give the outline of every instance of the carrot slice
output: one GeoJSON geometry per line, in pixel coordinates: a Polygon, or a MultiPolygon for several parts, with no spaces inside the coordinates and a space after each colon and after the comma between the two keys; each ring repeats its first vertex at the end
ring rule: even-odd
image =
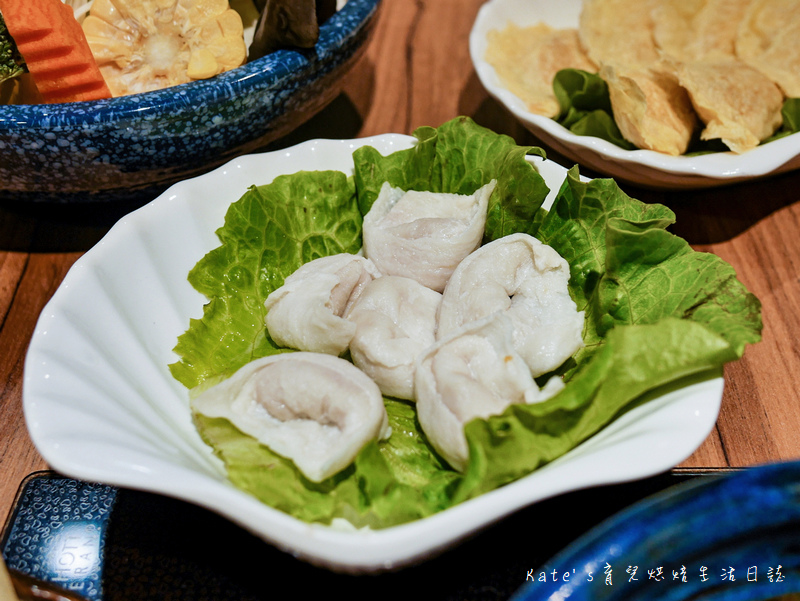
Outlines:
{"type": "Polygon", "coordinates": [[[14,40],[45,103],[55,103],[110,98],[111,94],[102,76],[80,25],[74,17],[73,9],[58,0],[0,0],[0,8],[8,30],[14,40]]]}

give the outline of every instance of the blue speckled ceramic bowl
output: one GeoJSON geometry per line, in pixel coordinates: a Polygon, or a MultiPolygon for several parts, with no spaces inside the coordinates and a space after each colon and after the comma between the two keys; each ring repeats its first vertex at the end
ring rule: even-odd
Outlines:
{"type": "Polygon", "coordinates": [[[341,91],[337,83],[363,51],[376,23],[380,0],[349,0],[344,7],[320,27],[320,38],[314,49],[306,51],[281,50],[211,79],[184,84],[163,90],[105,100],[63,104],[0,106],[0,199],[62,202],[128,200],[207,171],[240,154],[248,153],[289,132],[321,109],[341,91]]]}
{"type": "Polygon", "coordinates": [[[700,478],[674,487],[636,504],[607,520],[573,543],[543,566],[529,571],[527,584],[517,592],[511,601],[760,601],[800,592],[800,461],[751,468],[721,477],[700,478]]]}

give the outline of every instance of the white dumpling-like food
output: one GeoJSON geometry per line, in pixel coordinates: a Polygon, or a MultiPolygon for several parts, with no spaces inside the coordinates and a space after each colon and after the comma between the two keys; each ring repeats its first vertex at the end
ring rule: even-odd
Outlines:
{"type": "Polygon", "coordinates": [[[309,480],[319,482],[337,473],[349,465],[368,441],[388,437],[391,431],[380,391],[371,379],[346,360],[326,354],[302,352],[292,352],[265,357],[246,364],[228,379],[205,391],[192,401],[193,411],[208,417],[227,419],[240,431],[256,439],[276,453],[290,459],[309,480]]]}
{"type": "Polygon", "coordinates": [[[363,220],[363,233],[364,255],[369,258],[383,275],[396,275],[411,278],[432,289],[441,292],[456,266],[480,245],[484,232],[489,198],[495,187],[497,180],[493,180],[470,195],[408,191],[384,183],[377,198],[363,220]]]}
{"type": "Polygon", "coordinates": [[[350,343],[350,353],[354,364],[372,378],[384,394],[403,399],[414,400],[414,362],[422,352],[435,343],[435,334],[437,314],[441,299],[441,294],[411,279],[398,276],[383,276],[368,284],[358,300],[347,314],[347,318],[356,324],[356,331],[350,343]]]}
{"type": "Polygon", "coordinates": [[[361,294],[365,286],[380,274],[372,262],[360,256],[343,253],[316,259],[305,264],[285,279],[283,286],[275,290],[266,298],[265,305],[268,312],[265,320],[269,334],[278,345],[305,351],[326,353],[338,356],[346,350],[355,332],[355,324],[343,317],[361,294]]]}
{"type": "Polygon", "coordinates": [[[570,297],[567,284],[570,276],[569,264],[552,248],[528,234],[513,234],[484,245],[464,260],[454,272],[443,294],[436,337],[441,339],[464,325],[498,311],[503,311],[510,317],[514,327],[513,339],[515,348],[527,363],[535,377],[554,370],[583,346],[582,333],[584,322],[584,314],[570,297]]]}
{"type": "Polygon", "coordinates": [[[456,470],[463,471],[467,465],[469,453],[464,427],[470,420],[502,414],[509,405],[539,402],[551,397],[563,388],[563,383],[559,377],[551,378],[543,388],[539,389],[524,361],[515,350],[512,339],[513,324],[504,313],[497,313],[471,323],[438,342],[418,359],[415,377],[415,391],[417,398],[417,412],[421,427],[434,448],[456,470]]]}

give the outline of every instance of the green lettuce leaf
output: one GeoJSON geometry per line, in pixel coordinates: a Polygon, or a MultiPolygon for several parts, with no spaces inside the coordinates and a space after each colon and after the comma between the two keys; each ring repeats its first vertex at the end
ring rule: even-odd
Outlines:
{"type": "Polygon", "coordinates": [[[435,455],[422,434],[412,404],[387,397],[385,403],[393,433],[389,440],[369,443],[359,454],[353,464],[338,474],[320,483],[309,481],[295,467],[292,462],[274,453],[270,449],[238,431],[228,420],[194,414],[195,422],[203,438],[225,462],[229,479],[236,486],[274,507],[305,521],[329,522],[335,518],[344,518],[356,526],[386,527],[411,521],[430,515],[450,506],[454,487],[461,476],[450,469],[435,455]]]}
{"type": "Polygon", "coordinates": [[[784,137],[793,133],[800,131],[800,98],[789,98],[784,101],[782,109],[782,125],[774,134],[763,143],[784,137]]]}
{"type": "Polygon", "coordinates": [[[607,84],[599,75],[576,69],[565,69],[558,72],[554,78],[553,88],[560,107],[560,113],[556,120],[565,128],[578,135],[594,136],[608,141],[627,150],[632,150],[636,147],[626,140],[622,135],[613,117],[607,84]]]}
{"type": "Polygon", "coordinates": [[[182,359],[169,367],[173,376],[188,388],[206,387],[231,374],[251,360],[281,351],[267,336],[264,326],[265,311],[264,302],[271,291],[281,286],[285,278],[306,262],[322,256],[345,252],[356,253],[361,247],[361,215],[355,202],[353,181],[340,172],[305,172],[292,176],[279,176],[270,185],[250,188],[245,195],[228,209],[223,226],[216,232],[222,244],[207,254],[190,272],[188,278],[193,287],[210,299],[200,320],[191,320],[189,329],[179,338],[175,351],[182,359]]]}
{"type": "Polygon", "coordinates": [[[465,474],[454,473],[429,445],[420,427],[413,403],[384,398],[393,436],[366,446],[349,468],[321,483],[310,482],[288,461],[243,434],[225,420],[194,416],[202,437],[225,462],[230,481],[266,503],[303,520],[325,522],[344,517],[357,526],[385,527],[425,517],[520,477],[569,451],[659,388],[718,368],[742,355],[745,345],[760,339],[760,304],[736,279],[732,268],[716,256],[693,251],[686,242],[665,231],[675,218],[667,207],[642,203],[625,195],[612,180],[581,181],[576,167],[568,173],[550,213],[540,208],[548,188],[524,156],[534,149],[516,147],[512,142],[461,117],[436,128],[420,128],[415,147],[385,157],[369,146],[356,151],[354,178],[333,172],[295,174],[278,178],[272,184],[252,189],[228,210],[224,226],[217,231],[222,245],[203,258],[188,276],[193,285],[210,299],[201,320],[193,320],[175,348],[182,360],[169,368],[189,389],[204,389],[258,356],[287,351],[276,347],[265,333],[263,299],[302,263],[322,255],[359,249],[362,214],[369,209],[384,181],[400,187],[469,194],[493,178],[498,182],[484,238],[491,239],[519,231],[532,233],[557,250],[571,265],[570,294],[586,316],[585,347],[558,370],[567,384],[562,392],[542,404],[510,407],[503,415],[471,422],[466,428],[471,455],[465,474]]]}
{"type": "Polygon", "coordinates": [[[570,171],[551,212],[544,219],[537,236],[569,260],[571,270],[570,291],[579,308],[585,311],[584,347],[560,370],[568,384],[560,394],[540,404],[510,407],[502,416],[471,422],[466,429],[472,458],[456,499],[469,498],[513,480],[558,457],[601,429],[647,392],[683,378],[712,370],[742,356],[746,344],[759,341],[761,328],[760,302],[737,280],[733,268],[717,256],[693,251],[687,242],[664,229],[675,220],[673,212],[661,205],[649,205],[628,197],[610,178],[581,182],[576,168],[570,171]]]}

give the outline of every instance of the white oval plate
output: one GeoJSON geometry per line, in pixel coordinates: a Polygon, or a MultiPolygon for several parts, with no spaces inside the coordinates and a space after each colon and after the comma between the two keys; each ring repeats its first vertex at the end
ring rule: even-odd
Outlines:
{"type": "Polygon", "coordinates": [[[794,134],[758,147],[740,155],[730,152],[717,153],[691,157],[680,156],[676,157],[648,150],[625,150],[600,138],[576,135],[549,118],[529,112],[524,102],[504,87],[492,66],[485,61],[488,31],[505,29],[509,23],[524,27],[541,21],[555,28],[577,28],[583,0],[490,0],[480,9],[470,35],[470,54],[478,76],[486,90],[504,106],[547,146],[584,166],[617,179],[653,188],[699,188],[723,185],[743,180],[768,176],[800,168],[800,134],[794,134]]]}
{"type": "MultiPolygon", "coordinates": [[[[273,544],[313,563],[350,572],[376,571],[418,561],[525,505],[571,490],[644,477],[667,470],[690,455],[714,426],[720,406],[723,383],[720,369],[694,383],[663,392],[647,404],[628,413],[569,454],[514,483],[417,522],[377,531],[350,531],[305,523],[267,506],[230,485],[221,464],[202,441],[191,421],[188,391],[171,376],[167,366],[179,359],[172,350],[192,318],[200,318],[206,299],[189,285],[187,274],[200,258],[220,244],[214,232],[222,225],[226,209],[253,184],[266,184],[279,174],[330,168],[352,173],[352,151],[368,143],[384,154],[412,146],[413,137],[389,135],[352,141],[315,140],[273,153],[243,156],[207,174],[178,183],[149,204],[121,219],[96,246],[77,261],[40,315],[26,358],[23,394],[25,418],[35,446],[54,469],[75,478],[164,494],[200,505],[221,514],[273,544]]],[[[567,172],[555,163],[534,159],[551,189],[557,191],[567,172]]]]}

